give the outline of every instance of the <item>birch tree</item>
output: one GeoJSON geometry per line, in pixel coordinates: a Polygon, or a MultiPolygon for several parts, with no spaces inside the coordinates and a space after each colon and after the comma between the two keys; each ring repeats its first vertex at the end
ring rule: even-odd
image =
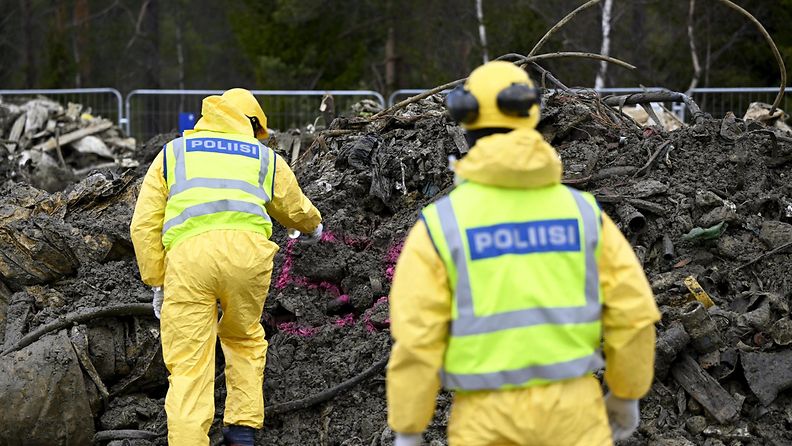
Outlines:
{"type": "Polygon", "coordinates": [[[483,63],[487,63],[489,60],[486,33],[486,29],[484,24],[483,5],[482,6],[483,0],[476,0],[476,10],[478,22],[478,28],[480,41],[482,49],[482,53],[483,63]]]}
{"type": "MultiPolygon", "coordinates": [[[[610,41],[611,23],[613,0],[605,0],[603,4],[603,9],[601,26],[602,32],[602,40],[600,54],[607,56],[610,56],[610,41]]],[[[608,65],[605,61],[600,63],[600,67],[595,80],[595,89],[599,89],[605,87],[605,78],[607,73],[608,65]]]]}

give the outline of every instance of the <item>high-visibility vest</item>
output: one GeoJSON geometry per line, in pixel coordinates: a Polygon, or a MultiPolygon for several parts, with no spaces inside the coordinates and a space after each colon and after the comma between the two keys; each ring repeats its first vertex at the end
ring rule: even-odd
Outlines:
{"type": "Polygon", "coordinates": [[[441,374],[444,386],[449,389],[466,391],[520,388],[583,376],[604,366],[600,351],[602,302],[597,263],[601,228],[601,211],[592,195],[559,185],[535,189],[498,188],[469,182],[459,186],[447,196],[424,209],[422,216],[434,244],[445,265],[452,294],[452,317],[448,343],[441,374]]]}
{"type": "Polygon", "coordinates": [[[162,232],[163,245],[167,251],[184,239],[207,231],[219,229],[232,229],[258,232],[270,237],[273,225],[264,205],[272,199],[276,157],[273,151],[250,136],[202,131],[175,139],[165,146],[164,163],[165,178],[169,191],[162,232]]]}

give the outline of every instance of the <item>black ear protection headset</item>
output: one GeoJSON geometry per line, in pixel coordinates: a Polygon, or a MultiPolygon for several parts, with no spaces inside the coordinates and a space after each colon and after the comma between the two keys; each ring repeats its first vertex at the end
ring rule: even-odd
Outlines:
{"type": "Polygon", "coordinates": [[[250,121],[254,134],[255,136],[258,132],[258,131],[262,129],[261,123],[260,122],[256,116],[247,116],[250,121]]]}
{"type": "MultiPolygon", "coordinates": [[[[497,106],[503,114],[516,117],[529,117],[530,109],[540,101],[540,90],[523,83],[513,83],[498,93],[497,98],[497,106]]],[[[446,100],[447,107],[452,118],[459,123],[471,124],[479,117],[479,103],[475,96],[463,86],[459,85],[448,93],[446,100]]]]}

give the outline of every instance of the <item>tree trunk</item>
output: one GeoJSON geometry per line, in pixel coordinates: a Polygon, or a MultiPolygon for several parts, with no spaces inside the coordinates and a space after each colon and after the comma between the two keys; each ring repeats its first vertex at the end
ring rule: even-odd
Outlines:
{"type": "Polygon", "coordinates": [[[90,28],[90,6],[88,0],[76,0],[74,4],[72,19],[72,50],[75,66],[75,87],[80,88],[83,84],[87,82],[90,75],[90,62],[83,52],[87,49],[89,44],[90,28]]]}
{"type": "Polygon", "coordinates": [[[689,7],[687,30],[688,34],[691,56],[694,72],[689,86],[685,93],[690,95],[690,92],[698,85],[701,75],[702,70],[697,53],[695,41],[694,22],[695,0],[690,0],[689,7]]]}
{"type": "Polygon", "coordinates": [[[20,10],[23,23],[23,30],[25,66],[25,84],[26,88],[30,88],[34,87],[36,80],[36,75],[33,42],[32,40],[34,35],[33,29],[31,5],[28,0],[20,0],[20,10]]]}
{"type": "MultiPolygon", "coordinates": [[[[610,56],[610,39],[611,23],[613,0],[605,0],[603,5],[602,22],[602,41],[600,54],[607,56],[610,56]]],[[[607,72],[608,64],[604,60],[600,64],[600,68],[595,80],[595,89],[602,89],[605,85],[605,79],[607,72]]]]}
{"type": "Polygon", "coordinates": [[[395,50],[396,46],[395,29],[391,26],[388,30],[388,35],[385,50],[385,80],[387,91],[391,92],[396,89],[396,52],[395,50]]]}
{"type": "Polygon", "coordinates": [[[146,15],[142,25],[142,32],[146,37],[149,43],[149,50],[146,55],[147,79],[147,85],[151,88],[160,88],[160,62],[159,39],[159,0],[150,0],[147,6],[146,15]]]}
{"type": "Polygon", "coordinates": [[[648,73],[650,70],[648,61],[645,41],[646,31],[646,5],[641,1],[637,1],[630,2],[633,9],[631,32],[632,48],[632,53],[631,60],[637,67],[636,73],[648,73]]]}
{"type": "Polygon", "coordinates": [[[482,4],[483,0],[476,0],[476,10],[478,22],[478,27],[480,43],[482,48],[482,55],[483,63],[487,63],[489,60],[486,33],[486,29],[484,23],[483,6],[482,4]]]}

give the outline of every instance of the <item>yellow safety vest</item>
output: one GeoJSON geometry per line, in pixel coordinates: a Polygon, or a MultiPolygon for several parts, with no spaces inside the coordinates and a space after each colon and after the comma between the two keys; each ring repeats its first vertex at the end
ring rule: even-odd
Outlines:
{"type": "Polygon", "coordinates": [[[210,230],[221,229],[232,229],[254,231],[270,236],[272,229],[271,220],[265,208],[274,193],[274,177],[276,157],[273,151],[250,136],[202,131],[170,141],[164,148],[164,173],[169,192],[162,233],[163,245],[167,251],[184,239],[210,230]]]}
{"type": "Polygon", "coordinates": [[[446,267],[452,294],[452,318],[442,374],[444,386],[450,389],[466,391],[520,388],[583,376],[601,367],[603,363],[599,349],[601,337],[601,295],[597,263],[601,228],[600,209],[591,195],[560,185],[536,189],[499,188],[468,182],[459,186],[446,197],[427,207],[422,214],[432,240],[446,267]]]}

